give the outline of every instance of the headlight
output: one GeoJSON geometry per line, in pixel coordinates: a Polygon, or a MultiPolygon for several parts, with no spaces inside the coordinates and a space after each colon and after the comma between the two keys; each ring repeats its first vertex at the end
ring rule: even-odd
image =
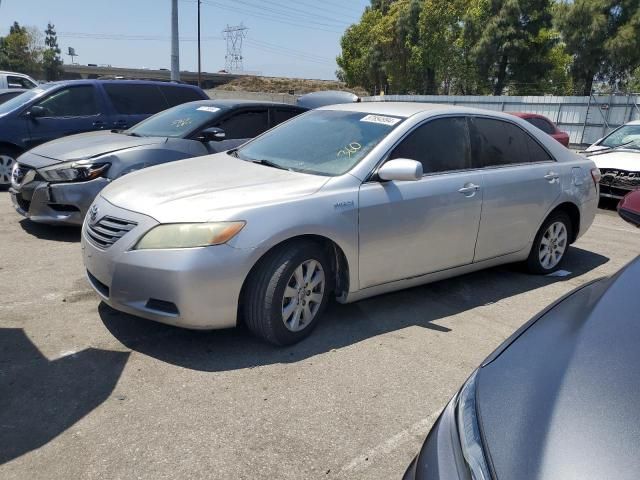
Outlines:
{"type": "Polygon", "coordinates": [[[234,237],[245,225],[245,221],[237,221],[235,222],[195,223],[173,224],[159,225],[147,232],[139,241],[134,248],[135,250],[152,249],[189,248],[217,245],[226,243],[234,237]]]}
{"type": "Polygon", "coordinates": [[[491,478],[485,456],[481,437],[477,414],[476,403],[476,386],[477,370],[472,375],[461,390],[458,397],[457,414],[457,423],[461,446],[463,454],[474,480],[490,480],[491,478]]]}
{"type": "Polygon", "coordinates": [[[83,181],[91,180],[100,177],[106,172],[111,163],[95,163],[86,161],[69,162],[38,170],[38,172],[46,181],[53,182],[60,182],[83,181]]]}

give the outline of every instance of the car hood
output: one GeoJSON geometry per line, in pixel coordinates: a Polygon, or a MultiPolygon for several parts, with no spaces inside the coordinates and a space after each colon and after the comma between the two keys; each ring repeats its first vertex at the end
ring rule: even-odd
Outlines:
{"type": "Polygon", "coordinates": [[[314,193],[328,181],[328,177],[288,171],[240,160],[225,153],[219,153],[165,164],[134,172],[115,181],[102,191],[103,198],[116,206],[151,216],[161,223],[184,222],[198,222],[223,219],[224,215],[232,215],[247,208],[280,202],[314,193]]]}
{"type": "Polygon", "coordinates": [[[640,257],[612,278],[593,283],[579,290],[552,308],[478,371],[477,404],[483,438],[498,479],[532,479],[555,478],[571,479],[604,478],[635,479],[640,465],[640,347],[640,299],[636,291],[640,277],[640,257]]]}
{"type": "Polygon", "coordinates": [[[74,135],[54,140],[33,148],[28,152],[42,158],[36,158],[20,161],[36,168],[47,166],[62,162],[87,159],[130,148],[163,143],[168,139],[164,137],[136,137],[118,133],[100,131],[74,135]]]}
{"type": "Polygon", "coordinates": [[[630,171],[640,171],[640,150],[636,151],[613,151],[610,153],[602,153],[588,157],[595,162],[598,168],[603,169],[614,169],[630,171]]]}

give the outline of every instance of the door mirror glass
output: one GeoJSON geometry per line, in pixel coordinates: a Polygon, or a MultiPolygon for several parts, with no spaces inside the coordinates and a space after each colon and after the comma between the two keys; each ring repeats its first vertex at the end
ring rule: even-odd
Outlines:
{"type": "Polygon", "coordinates": [[[225,131],[220,128],[216,127],[211,127],[201,131],[197,136],[196,139],[202,142],[206,142],[219,141],[225,140],[226,136],[225,131]]]}
{"type": "Polygon", "coordinates": [[[29,109],[28,114],[31,118],[38,118],[47,116],[47,109],[41,106],[36,105],[34,106],[33,106],[29,109]]]}
{"type": "Polygon", "coordinates": [[[378,174],[379,179],[383,181],[415,181],[421,179],[423,175],[423,167],[421,163],[417,161],[408,159],[394,159],[387,162],[379,169],[378,174]]]}

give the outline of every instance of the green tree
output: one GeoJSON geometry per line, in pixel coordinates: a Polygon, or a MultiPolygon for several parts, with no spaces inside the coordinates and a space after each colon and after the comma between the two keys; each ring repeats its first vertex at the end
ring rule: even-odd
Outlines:
{"type": "Polygon", "coordinates": [[[474,51],[479,65],[481,75],[489,81],[494,95],[501,95],[506,86],[510,83],[514,84],[519,92],[535,88],[551,66],[548,57],[554,43],[553,37],[545,33],[552,27],[551,6],[548,0],[491,0],[488,18],[481,18],[483,26],[482,34],[474,51]]]}
{"type": "Polygon", "coordinates": [[[626,78],[640,63],[640,0],[619,0],[615,1],[597,0],[575,0],[571,2],[564,2],[558,5],[555,17],[556,25],[561,34],[568,53],[572,56],[571,72],[575,86],[585,95],[591,95],[594,80],[614,82],[626,78]]]}
{"type": "Polygon", "coordinates": [[[45,31],[45,45],[46,47],[43,53],[43,68],[46,80],[51,81],[59,80],[62,76],[62,66],[63,62],[60,56],[61,52],[57,40],[57,36],[55,26],[49,22],[45,31]]]}
{"type": "Polygon", "coordinates": [[[0,69],[34,75],[38,74],[40,70],[41,56],[42,49],[38,44],[38,39],[35,30],[20,26],[17,21],[10,28],[9,34],[5,37],[0,38],[0,69]]]}

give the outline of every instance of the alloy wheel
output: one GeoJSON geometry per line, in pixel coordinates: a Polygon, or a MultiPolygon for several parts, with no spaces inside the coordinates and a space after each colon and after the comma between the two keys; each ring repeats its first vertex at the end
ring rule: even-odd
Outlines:
{"type": "Polygon", "coordinates": [[[325,285],[325,276],[321,263],[315,260],[307,260],[299,265],[294,271],[286,285],[283,297],[282,306],[282,319],[284,324],[287,329],[293,332],[298,332],[305,328],[312,322],[321,306],[324,297],[325,285]]]}
{"type": "Polygon", "coordinates": [[[539,260],[542,267],[546,270],[550,270],[557,266],[562,259],[567,247],[568,237],[567,228],[563,222],[558,221],[551,224],[547,229],[541,238],[539,250],[539,260]]]}
{"type": "Polygon", "coordinates": [[[7,155],[0,155],[0,185],[8,185],[11,181],[12,169],[15,162],[14,158],[7,155]]]}

